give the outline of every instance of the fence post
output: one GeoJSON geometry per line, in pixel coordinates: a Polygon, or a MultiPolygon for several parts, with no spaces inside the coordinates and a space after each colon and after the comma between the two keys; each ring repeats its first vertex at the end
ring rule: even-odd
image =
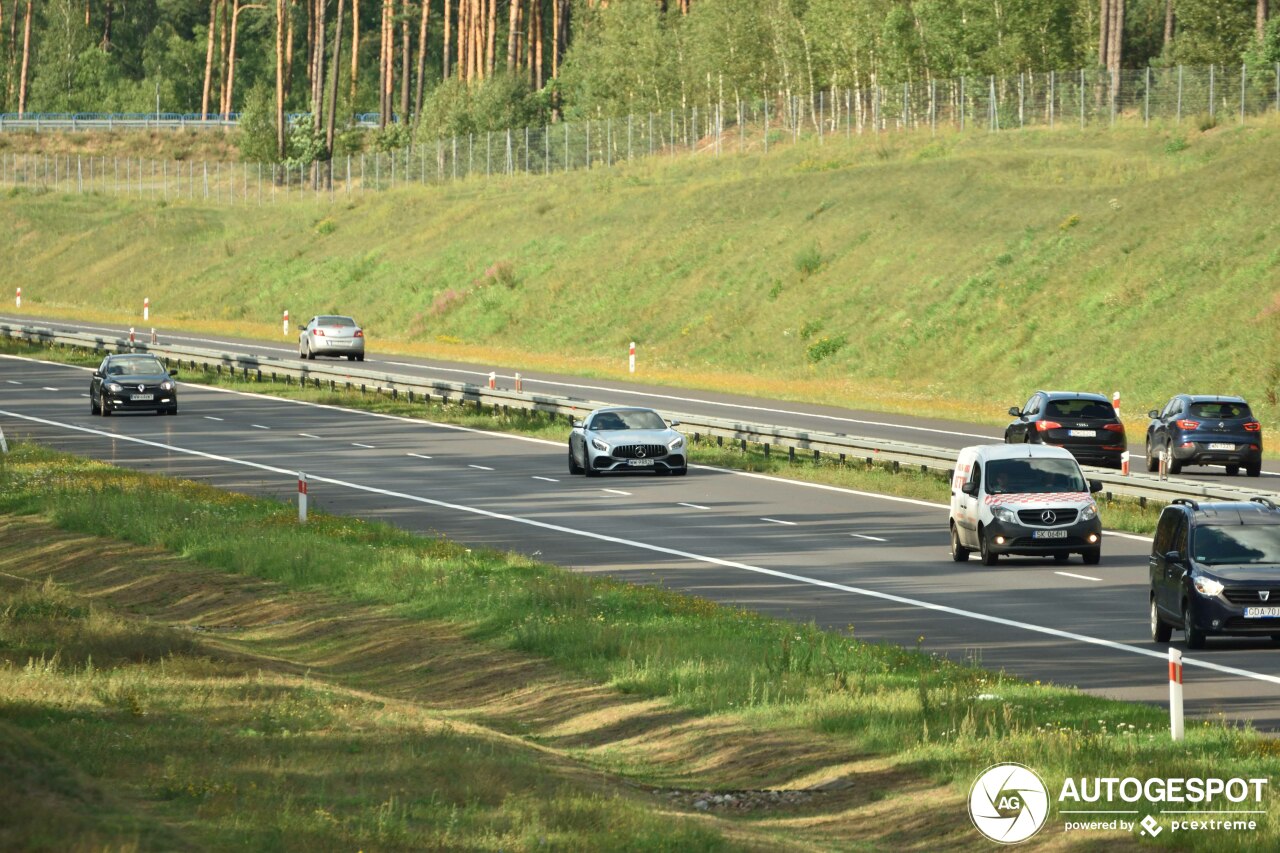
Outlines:
{"type": "Polygon", "coordinates": [[[1149,65],[1145,70],[1144,101],[1144,127],[1149,126],[1150,116],[1150,90],[1151,70],[1149,65]]]}
{"type": "Polygon", "coordinates": [[[1083,68],[1080,69],[1079,88],[1080,124],[1081,128],[1084,128],[1086,123],[1085,116],[1085,73],[1083,68]]]}
{"type": "Polygon", "coordinates": [[[1178,67],[1178,87],[1177,100],[1176,123],[1180,124],[1182,112],[1183,90],[1183,67],[1180,63],[1178,67]]]}
{"type": "Polygon", "coordinates": [[[1243,124],[1245,120],[1246,101],[1245,97],[1247,81],[1246,65],[1242,63],[1241,68],[1241,88],[1240,111],[1240,123],[1243,124]]]}
{"type": "Polygon", "coordinates": [[[1210,66],[1209,89],[1209,115],[1211,120],[1216,117],[1216,64],[1212,62],[1210,66]]]}

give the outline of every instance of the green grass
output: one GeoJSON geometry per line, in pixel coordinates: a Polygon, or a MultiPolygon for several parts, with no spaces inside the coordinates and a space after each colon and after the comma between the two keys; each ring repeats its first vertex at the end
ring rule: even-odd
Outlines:
{"type": "Polygon", "coordinates": [[[182,202],[12,192],[0,201],[0,264],[24,294],[24,311],[137,321],[142,298],[149,297],[156,326],[278,335],[280,312],[350,311],[365,323],[375,348],[621,376],[628,342],[636,340],[640,379],[887,409],[949,415],[997,424],[1037,386],[1121,391],[1131,430],[1175,391],[1246,394],[1270,432],[1280,428],[1280,305],[1274,285],[1280,261],[1273,176],[1280,170],[1280,121],[1271,116],[1242,126],[1032,130],[997,134],[889,135],[783,146],[768,154],[648,160],[590,172],[466,181],[441,187],[408,188],[339,201],[221,207],[182,202]],[[816,338],[800,332],[817,319],[824,325],[816,338]]]}
{"type": "MultiPolygon", "coordinates": [[[[945,473],[905,467],[901,468],[860,459],[840,460],[829,455],[817,457],[801,453],[792,458],[775,448],[767,452],[762,444],[723,443],[705,435],[690,442],[688,455],[693,464],[733,469],[887,495],[948,504],[950,500],[950,480],[945,473]]],[[[183,371],[181,381],[412,418],[535,437],[558,442],[566,440],[567,426],[563,421],[541,414],[521,411],[478,410],[475,406],[411,403],[380,393],[304,388],[296,384],[261,382],[208,371],[183,371]]],[[[1120,497],[1107,498],[1105,494],[1098,497],[1107,529],[1151,535],[1163,504],[1120,497]]],[[[10,339],[0,339],[0,352],[87,366],[100,363],[100,353],[72,349],[48,348],[10,339]]]]}
{"type": "MultiPolygon", "coordinates": [[[[1275,743],[1240,727],[1209,721],[1193,724],[1184,743],[1169,743],[1164,709],[1099,699],[1068,689],[1029,683],[897,647],[860,643],[851,636],[777,620],[654,587],[639,587],[567,572],[514,555],[467,549],[442,540],[416,537],[385,525],[319,514],[300,527],[291,506],[224,493],[199,484],[156,478],[21,445],[8,458],[0,475],[0,513],[37,514],[66,529],[164,549],[200,564],[365,606],[380,606],[399,619],[457,625],[474,643],[529,653],[567,671],[637,697],[663,700],[694,715],[720,715],[755,732],[794,732],[832,740],[833,754],[883,756],[905,768],[961,790],[981,768],[1012,757],[1040,771],[1052,788],[1065,776],[1269,776],[1275,768],[1275,743]]],[[[675,770],[620,751],[603,758],[609,771],[663,785],[675,770]]],[[[1276,795],[1268,793],[1262,831],[1247,843],[1259,850],[1280,843],[1276,795]]],[[[333,709],[304,693],[294,701],[304,720],[272,725],[322,725],[333,709]]],[[[81,607],[57,602],[26,608],[42,619],[87,618],[81,607]]],[[[5,699],[5,718],[38,726],[39,710],[5,699]]],[[[1178,841],[1191,849],[1223,850],[1230,839],[1187,837],[1178,841]]],[[[136,699],[139,707],[178,701],[149,693],[136,699]]],[[[115,701],[125,719],[136,701],[126,691],[115,701]]],[[[42,640],[27,638],[15,645],[37,653],[42,640]]],[[[151,639],[138,641],[154,655],[166,647],[151,639]]],[[[54,707],[75,706],[71,698],[53,698],[54,707]]]]}

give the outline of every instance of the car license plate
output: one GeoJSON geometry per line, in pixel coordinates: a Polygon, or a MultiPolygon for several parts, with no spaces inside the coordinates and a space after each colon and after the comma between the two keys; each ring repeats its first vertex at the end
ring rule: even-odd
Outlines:
{"type": "Polygon", "coordinates": [[[1097,431],[1093,430],[1072,429],[1068,431],[1069,436],[1074,437],[1097,437],[1097,431]]]}
{"type": "Polygon", "coordinates": [[[1059,539],[1067,537],[1067,530],[1035,530],[1033,533],[1033,538],[1038,539],[1059,539]]]}
{"type": "Polygon", "coordinates": [[[1234,444],[1228,443],[1208,443],[1208,449],[1212,451],[1233,451],[1236,449],[1234,444]]]}
{"type": "Polygon", "coordinates": [[[650,459],[632,459],[628,461],[628,465],[632,467],[650,467],[654,465],[654,460],[650,459]]]}
{"type": "Polygon", "coordinates": [[[1244,612],[1244,618],[1275,618],[1280,617],[1280,607],[1245,607],[1244,612]]]}
{"type": "Polygon", "coordinates": [[[130,394],[130,401],[149,401],[154,400],[154,394],[130,394]]]}

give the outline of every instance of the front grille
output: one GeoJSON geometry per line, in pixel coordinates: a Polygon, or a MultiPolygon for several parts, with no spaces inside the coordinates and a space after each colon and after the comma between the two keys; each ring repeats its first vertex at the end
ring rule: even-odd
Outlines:
{"type": "Polygon", "coordinates": [[[1075,522],[1079,511],[1074,508],[1043,508],[1041,509],[1025,509],[1017,511],[1019,519],[1024,525],[1050,527],[1071,524],[1075,522]],[[1047,522],[1042,518],[1042,514],[1047,511],[1052,511],[1056,517],[1052,522],[1047,522]]]}
{"type": "Polygon", "coordinates": [[[638,444],[634,445],[622,445],[614,448],[611,455],[615,458],[624,459],[649,458],[654,459],[666,456],[668,451],[664,445],[658,444],[638,444]]]}
{"type": "Polygon", "coordinates": [[[1280,606],[1280,588],[1273,588],[1266,590],[1270,593],[1267,600],[1263,601],[1259,594],[1259,589],[1235,588],[1227,587],[1222,594],[1231,603],[1241,605],[1261,605],[1280,606]]]}

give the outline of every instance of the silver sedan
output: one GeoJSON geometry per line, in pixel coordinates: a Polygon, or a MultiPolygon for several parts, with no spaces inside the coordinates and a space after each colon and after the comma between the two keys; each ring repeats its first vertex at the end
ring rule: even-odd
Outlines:
{"type": "Polygon", "coordinates": [[[686,438],[673,428],[680,422],[672,420],[669,425],[655,410],[644,408],[610,407],[594,410],[583,421],[575,421],[568,443],[568,468],[570,473],[595,476],[603,472],[626,471],[650,471],[681,476],[687,474],[686,438]]]}
{"type": "Polygon", "coordinates": [[[314,359],[318,356],[326,356],[345,357],[353,361],[363,361],[365,352],[365,339],[363,330],[352,317],[337,315],[319,315],[312,318],[299,334],[299,357],[303,359],[314,359]]]}

